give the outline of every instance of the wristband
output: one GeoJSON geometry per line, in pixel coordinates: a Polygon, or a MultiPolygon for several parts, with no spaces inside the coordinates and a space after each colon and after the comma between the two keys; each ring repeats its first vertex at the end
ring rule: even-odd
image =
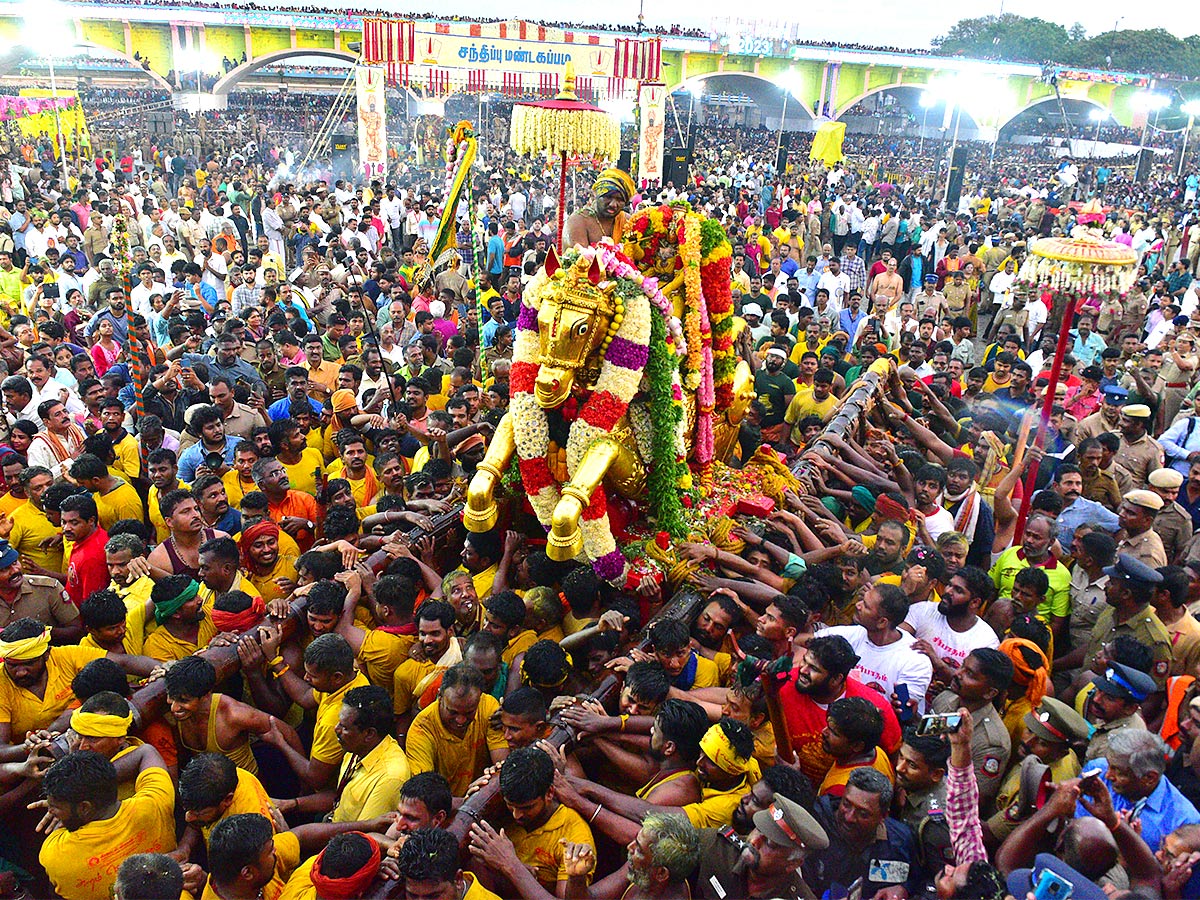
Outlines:
{"type": "Polygon", "coordinates": [[[1114,832],[1118,831],[1122,823],[1120,816],[1118,815],[1113,825],[1107,826],[1111,832],[1116,833],[1114,832]]]}
{"type": "Polygon", "coordinates": [[[625,731],[629,717],[629,714],[623,714],[619,716],[620,720],[620,726],[619,730],[622,734],[625,731]]]}
{"type": "Polygon", "coordinates": [[[284,662],[284,659],[279,655],[278,655],[266,664],[269,669],[274,669],[274,667],[284,662]]]}
{"type": "Polygon", "coordinates": [[[286,673],[290,670],[290,665],[284,664],[282,668],[277,671],[272,669],[272,674],[275,679],[279,679],[286,673]]]}

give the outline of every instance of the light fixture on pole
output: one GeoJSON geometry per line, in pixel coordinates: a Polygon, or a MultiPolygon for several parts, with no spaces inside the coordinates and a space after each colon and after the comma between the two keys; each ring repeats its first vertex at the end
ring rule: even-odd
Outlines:
{"type": "Polygon", "coordinates": [[[919,104],[923,110],[921,131],[919,141],[918,159],[923,158],[923,144],[929,109],[936,105],[938,99],[929,91],[923,91],[919,99],[919,104]]]}
{"type": "MultiPolygon", "coordinates": [[[[782,136],[785,124],[789,96],[798,93],[800,88],[799,79],[793,71],[787,71],[778,80],[779,86],[783,93],[782,109],[777,139],[775,158],[777,164],[780,159],[780,152],[782,145],[782,136]]],[[[784,174],[781,167],[777,167],[776,177],[781,184],[784,174]]]]}
{"type": "Polygon", "coordinates": [[[1099,108],[1093,108],[1089,114],[1089,118],[1096,124],[1096,128],[1093,142],[1092,157],[1095,158],[1102,123],[1108,119],[1109,114],[1106,110],[1099,108]]]}
{"type": "Polygon", "coordinates": [[[55,55],[69,55],[73,53],[77,42],[74,32],[67,24],[70,18],[53,3],[27,6],[23,16],[22,43],[39,57],[45,60],[48,65],[55,127],[56,155],[61,166],[64,181],[66,177],[65,139],[61,126],[54,61],[55,55]]]}

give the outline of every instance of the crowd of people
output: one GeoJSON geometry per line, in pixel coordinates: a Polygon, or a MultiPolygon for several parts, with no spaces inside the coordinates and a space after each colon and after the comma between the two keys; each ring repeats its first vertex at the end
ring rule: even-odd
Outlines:
{"type": "Polygon", "coordinates": [[[1200,380],[1200,173],[1169,159],[1137,181],[1131,168],[1055,158],[1045,146],[974,144],[962,195],[947,207],[940,149],[893,136],[848,135],[842,164],[808,163],[806,138],[789,140],[789,166],[776,172],[777,131],[699,123],[687,177],[650,187],[579,164],[559,211],[556,170],[508,150],[502,103],[462,196],[447,202],[445,160],[417,146],[446,123],[413,120],[384,179],[338,178],[325,157],[298,172],[304,140],[284,139],[293,98],[242,96],[232,112],[164,137],[130,127],[120,143],[60,168],[50,140],[0,143],[0,810],[0,897],[341,899],[387,890],[408,900],[514,898],[1021,898],[1061,879],[1074,897],[1200,897],[1200,380]],[[773,508],[752,500],[673,546],[679,567],[646,559],[640,583],[608,584],[584,560],[556,561],[514,487],[501,526],[469,534],[460,525],[463,494],[497,436],[521,372],[512,348],[526,290],[570,213],[615,221],[645,205],[684,202],[721,225],[732,246],[733,350],[751,371],[754,395],[728,464],[736,470],[767,451],[793,473],[773,508]],[[1072,233],[1090,200],[1100,203],[1098,230],[1138,256],[1131,291],[1064,303],[1016,277],[1036,239],[1072,233]],[[1068,348],[1046,429],[1037,424],[1062,331],[1068,348]],[[451,219],[460,258],[430,258],[451,219]],[[851,428],[831,426],[844,403],[864,410],[851,428]],[[685,618],[672,597],[685,588],[701,596],[685,618]]]}

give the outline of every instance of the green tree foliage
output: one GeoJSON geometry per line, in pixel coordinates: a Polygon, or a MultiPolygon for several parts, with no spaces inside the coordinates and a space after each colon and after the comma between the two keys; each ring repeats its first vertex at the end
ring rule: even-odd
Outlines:
{"type": "Polygon", "coordinates": [[[941,52],[976,57],[1006,59],[1040,63],[1049,62],[1095,68],[1111,68],[1126,71],[1173,74],[1200,79],[1200,33],[1182,39],[1163,29],[1109,31],[1089,38],[1081,25],[1076,22],[1069,30],[1058,24],[1039,18],[1005,14],[959,20],[946,34],[933,39],[933,48],[941,52]]]}

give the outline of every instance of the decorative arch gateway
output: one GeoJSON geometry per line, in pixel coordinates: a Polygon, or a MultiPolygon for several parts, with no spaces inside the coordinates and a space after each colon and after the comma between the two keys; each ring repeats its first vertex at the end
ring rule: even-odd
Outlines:
{"type": "MultiPolygon", "coordinates": [[[[131,69],[137,70],[156,86],[170,92],[174,90],[174,86],[162,75],[151,69],[147,69],[137,60],[120,50],[104,44],[88,40],[77,40],[73,46],[99,51],[109,58],[120,60],[127,63],[131,69]]],[[[38,54],[29,52],[19,45],[13,45],[8,51],[0,56],[0,75],[7,75],[26,62],[39,60],[38,54]]]]}

